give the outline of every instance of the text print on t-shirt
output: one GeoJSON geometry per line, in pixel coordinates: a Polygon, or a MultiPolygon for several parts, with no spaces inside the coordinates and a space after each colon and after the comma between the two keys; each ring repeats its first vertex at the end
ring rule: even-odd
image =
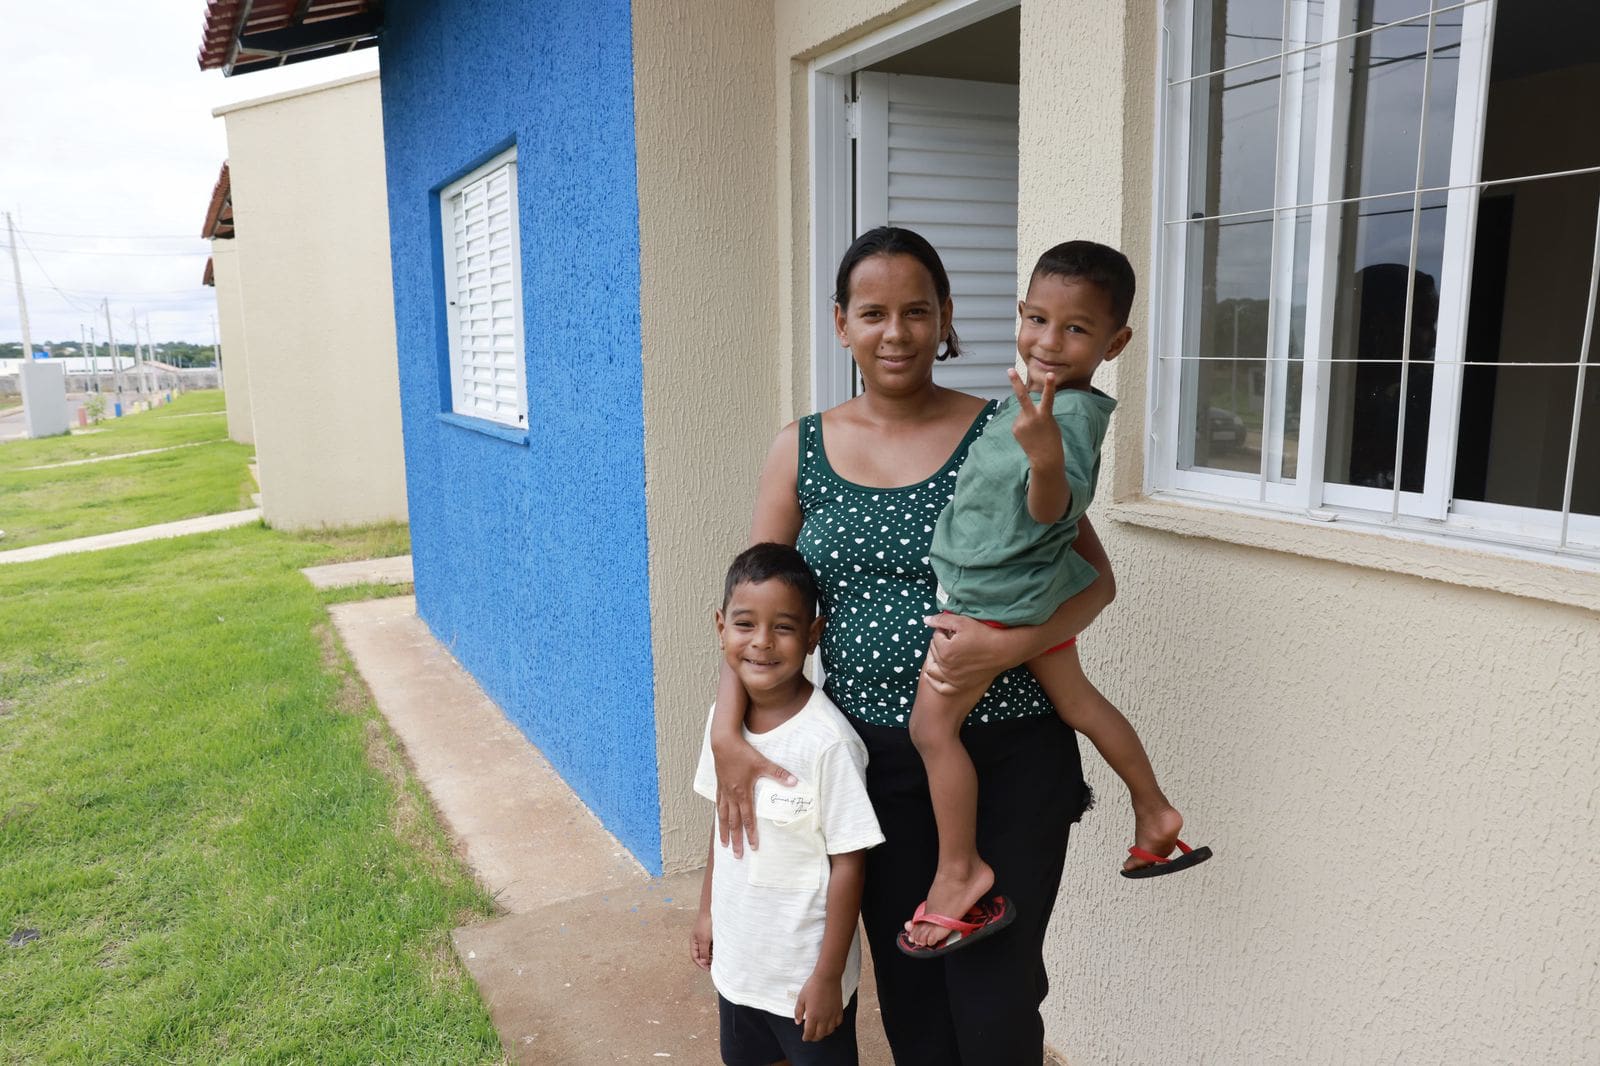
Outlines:
{"type": "Polygon", "coordinates": [[[820,888],[820,870],[826,867],[826,846],[816,818],[817,798],[814,787],[803,783],[788,789],[762,778],[757,782],[755,807],[759,818],[770,825],[762,827],[760,848],[747,853],[750,883],[764,887],[810,889],[820,888]]]}

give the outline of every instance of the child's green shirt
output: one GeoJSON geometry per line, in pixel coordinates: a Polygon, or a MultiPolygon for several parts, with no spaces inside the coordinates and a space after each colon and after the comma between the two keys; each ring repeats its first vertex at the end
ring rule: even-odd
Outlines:
{"type": "Polygon", "coordinates": [[[1099,574],[1072,549],[1080,519],[1092,501],[1099,472],[1102,443],[1117,401],[1096,389],[1062,389],[1055,396],[1052,411],[1061,433],[1071,499],[1067,513],[1055,523],[1041,525],[1029,514],[1026,500],[1031,465],[1011,431],[1020,406],[1014,397],[1006,401],[972,446],[957,480],[954,496],[936,523],[930,556],[939,584],[940,609],[1009,626],[1040,624],[1050,617],[1061,603],[1093,583],[1099,574]]]}

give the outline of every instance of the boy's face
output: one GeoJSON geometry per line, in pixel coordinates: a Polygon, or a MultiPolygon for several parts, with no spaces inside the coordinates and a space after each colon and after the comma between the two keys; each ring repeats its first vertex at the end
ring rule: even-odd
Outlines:
{"type": "Polygon", "coordinates": [[[789,685],[801,674],[806,656],[817,646],[825,620],[812,617],[801,594],[786,582],[776,579],[736,585],[724,609],[716,612],[716,626],[725,659],[750,694],[778,691],[789,685]]]}
{"type": "Polygon", "coordinates": [[[1017,342],[1018,353],[1026,365],[1029,390],[1042,390],[1046,374],[1053,374],[1058,387],[1087,387],[1099,365],[1117,357],[1132,337],[1131,328],[1116,325],[1109,294],[1101,287],[1083,279],[1044,275],[1033,277],[1024,300],[1019,303],[1020,325],[1017,342]]]}

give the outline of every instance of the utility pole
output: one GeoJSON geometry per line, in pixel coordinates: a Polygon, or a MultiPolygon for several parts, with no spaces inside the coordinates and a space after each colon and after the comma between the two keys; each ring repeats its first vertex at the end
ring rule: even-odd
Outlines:
{"type": "Polygon", "coordinates": [[[29,360],[33,358],[33,351],[24,291],[17,250],[17,242],[11,213],[7,211],[6,216],[10,251],[15,282],[23,348],[23,358],[29,360]]]}
{"type": "Polygon", "coordinates": [[[147,396],[148,392],[147,369],[139,339],[137,310],[131,313],[134,342],[135,376],[137,391],[141,397],[147,396]]]}
{"type": "Polygon", "coordinates": [[[108,351],[111,358],[116,396],[116,401],[119,405],[122,399],[123,381],[119,358],[117,350],[108,299],[103,299],[102,303],[105,315],[108,332],[108,351]]]}
{"type": "Polygon", "coordinates": [[[98,369],[98,351],[95,329],[92,323],[89,327],[89,337],[91,364],[95,393],[103,392],[98,369]]]}
{"type": "Polygon", "coordinates": [[[211,317],[211,321],[213,336],[213,345],[214,363],[217,369],[218,379],[218,388],[223,387],[223,373],[218,340],[216,315],[214,313],[211,317]]]}

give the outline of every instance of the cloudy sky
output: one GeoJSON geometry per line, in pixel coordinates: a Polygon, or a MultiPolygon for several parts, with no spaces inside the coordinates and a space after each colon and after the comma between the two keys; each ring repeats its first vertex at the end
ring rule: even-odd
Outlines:
{"type": "MultiPolygon", "coordinates": [[[[224,123],[210,114],[217,106],[376,68],[376,50],[230,78],[198,70],[197,57],[205,9],[205,0],[0,0],[0,212],[12,212],[19,233],[18,250],[33,341],[78,339],[80,326],[94,325],[104,340],[103,298],[109,298],[118,343],[132,339],[131,315],[147,316],[156,341],[184,339],[211,342],[214,292],[200,283],[210,244],[198,236],[216,177],[227,153],[224,123]]],[[[0,247],[0,342],[21,339],[9,248],[0,247]]],[[[8,242],[0,217],[0,246],[8,242]]]]}

